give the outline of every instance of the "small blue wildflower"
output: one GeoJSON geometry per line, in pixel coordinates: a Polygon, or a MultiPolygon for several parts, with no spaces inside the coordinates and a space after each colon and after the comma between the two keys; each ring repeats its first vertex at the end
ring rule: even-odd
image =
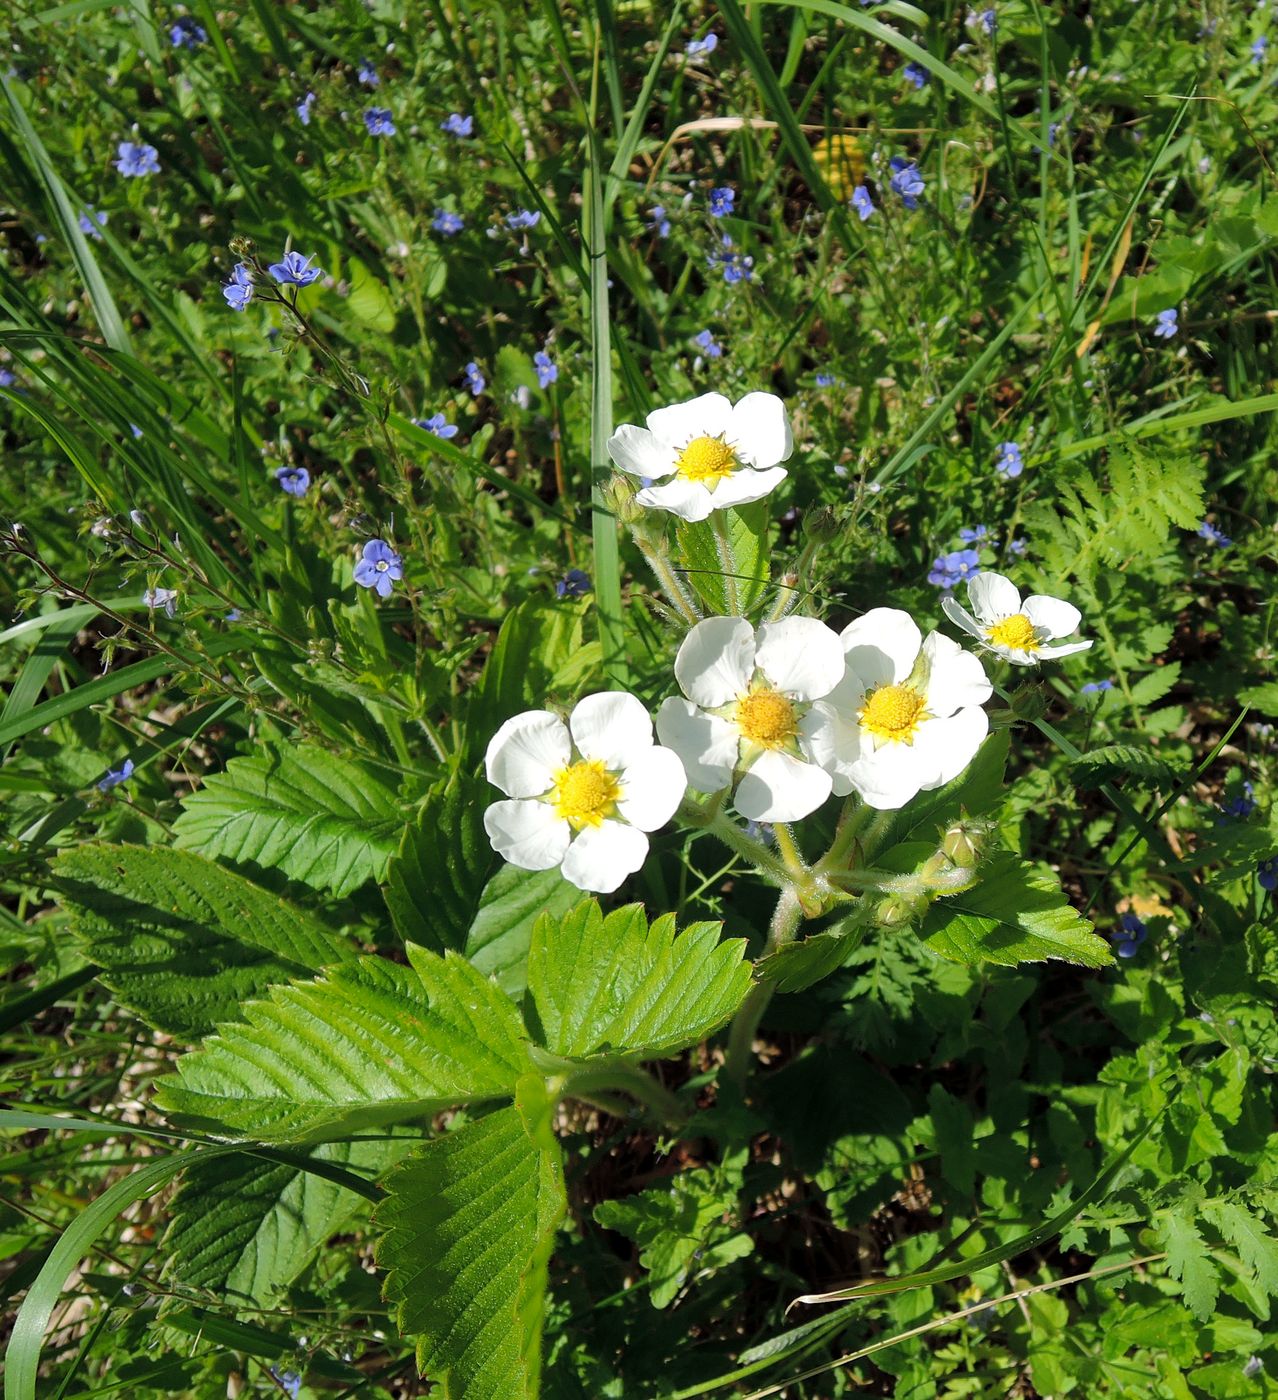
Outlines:
{"type": "Polygon", "coordinates": [[[1231,546],[1233,542],[1231,538],[1226,535],[1205,519],[1201,524],[1197,532],[1200,537],[1210,542],[1213,546],[1223,549],[1231,546]]]}
{"type": "Polygon", "coordinates": [[[107,774],[98,782],[97,786],[100,792],[107,793],[130,779],[134,771],[134,762],[126,757],[119,770],[108,770],[107,774]]]}
{"type": "Polygon", "coordinates": [[[724,251],[710,256],[707,264],[712,270],[717,267],[721,269],[725,283],[732,285],[753,281],[753,258],[733,251],[733,243],[731,237],[725,234],[721,239],[721,245],[724,251]]]}
{"type": "Polygon", "coordinates": [[[826,388],[834,386],[838,381],[837,376],[827,372],[818,372],[815,376],[815,383],[818,388],[826,388]]]}
{"type": "Polygon", "coordinates": [[[1177,322],[1178,312],[1174,307],[1158,312],[1155,319],[1156,323],[1153,333],[1156,337],[1165,339],[1173,337],[1178,333],[1179,327],[1177,322]]]}
{"type": "Polygon", "coordinates": [[[322,269],[309,267],[316,255],[303,256],[294,250],[285,254],[281,262],[269,266],[268,271],[277,283],[306,286],[319,279],[323,274],[322,269]]]}
{"type": "Polygon", "coordinates": [[[898,156],[893,156],[889,163],[893,173],[890,179],[890,189],[901,198],[902,202],[907,209],[912,210],[918,208],[918,197],[924,193],[925,185],[915,161],[898,156]]]}
{"type": "Polygon", "coordinates": [[[355,582],[363,587],[375,589],[380,597],[387,598],[393,590],[393,582],[403,579],[402,558],[383,540],[376,538],[369,541],[363,546],[362,555],[355,565],[354,572],[355,582]]]}
{"type": "Polygon", "coordinates": [[[452,112],[441,125],[440,129],[460,139],[470,137],[473,132],[473,116],[452,112]]]}
{"type": "Polygon", "coordinates": [[[963,527],[958,532],[959,538],[968,544],[978,544],[986,540],[989,535],[989,527],[983,523],[973,527],[963,527]]]}
{"type": "Polygon", "coordinates": [[[255,295],[250,268],[246,264],[240,263],[233,269],[230,282],[222,288],[222,293],[231,309],[238,311],[243,311],[255,295]]]}
{"type": "Polygon", "coordinates": [[[997,472],[1009,480],[1017,478],[1021,475],[1024,469],[1024,465],[1019,444],[1014,441],[1008,441],[998,444],[995,468],[997,472]]]}
{"type": "Polygon", "coordinates": [[[300,1374],[291,1370],[280,1372],[272,1367],[269,1374],[276,1380],[286,1393],[290,1400],[296,1400],[300,1393],[303,1378],[300,1374]]]}
{"type": "Polygon", "coordinates": [[[380,84],[380,77],[373,63],[366,58],[361,60],[357,66],[357,79],[360,84],[372,89],[377,88],[380,84]]]}
{"type": "Polygon", "coordinates": [[[731,187],[716,187],[711,190],[708,199],[708,211],[711,216],[717,218],[729,216],[733,213],[735,198],[735,190],[731,187]]]}
{"type": "Polygon", "coordinates": [[[524,208],[506,216],[507,227],[512,230],[524,230],[533,228],[539,223],[541,215],[539,211],[531,211],[524,208]]]}
{"type": "Polygon", "coordinates": [[[876,210],[868,191],[862,183],[855,187],[849,202],[850,207],[857,213],[861,222],[867,221],[876,210]]]}
{"type": "Polygon", "coordinates": [[[938,556],[927,576],[928,583],[946,590],[954,588],[961,581],[977,576],[981,572],[978,551],[970,548],[943,554],[938,556]]]}
{"type": "Polygon", "coordinates": [[[443,412],[437,412],[427,419],[413,419],[414,425],[442,439],[447,440],[455,436],[459,430],[457,426],[447,422],[443,412]]]}
{"type": "Polygon", "coordinates": [[[446,237],[450,237],[461,231],[465,226],[462,217],[450,211],[437,207],[434,211],[432,222],[432,229],[446,237]]]}
{"type": "Polygon", "coordinates": [[[532,359],[537,373],[539,385],[543,390],[558,380],[559,370],[546,351],[542,350],[536,353],[532,359]]]}
{"type": "Polygon", "coordinates": [[[1255,40],[1250,49],[1253,64],[1261,64],[1264,60],[1268,46],[1269,41],[1267,36],[1262,35],[1255,40]]]}
{"type": "Polygon", "coordinates": [[[1256,811],[1257,805],[1254,799],[1254,789],[1250,780],[1244,780],[1240,791],[1221,804],[1217,825],[1230,820],[1244,821],[1256,811]]]}
{"type": "Polygon", "coordinates": [[[1257,878],[1262,888],[1271,892],[1278,888],[1278,854],[1260,861],[1257,867],[1257,878]]]}
{"type": "Polygon", "coordinates": [[[464,370],[466,386],[471,395],[475,397],[483,393],[486,387],[486,379],[475,361],[467,362],[464,370]]]}
{"type": "Polygon", "coordinates": [[[1251,1355],[1242,1367],[1242,1375],[1246,1378],[1252,1378],[1264,1370],[1264,1364],[1260,1356],[1255,1355],[1251,1355]]]}
{"type": "Polygon", "coordinates": [[[565,576],[556,581],[555,588],[556,597],[561,599],[566,597],[573,598],[583,596],[593,589],[589,575],[580,569],[574,568],[569,570],[565,576]]]}
{"type": "Polygon", "coordinates": [[[135,440],[144,438],[144,435],[143,431],[138,425],[130,423],[130,428],[131,434],[135,440]]]}
{"type": "Polygon", "coordinates": [[[709,32],[701,39],[694,39],[688,42],[685,48],[685,55],[690,58],[712,54],[718,48],[718,36],[713,32],[709,32]]]}
{"type": "Polygon", "coordinates": [[[6,367],[0,366],[0,387],[9,388],[14,386],[17,381],[17,376],[10,370],[6,367]]]}
{"type": "Polygon", "coordinates": [[[926,86],[929,80],[929,73],[922,65],[912,61],[905,65],[902,71],[903,77],[914,85],[916,89],[920,90],[926,86]]]}
{"type": "Polygon", "coordinates": [[[364,113],[364,120],[368,133],[372,136],[387,137],[394,136],[396,132],[391,110],[386,108],[372,107],[364,113]]]}
{"type": "Polygon", "coordinates": [[[115,164],[118,171],[126,177],[143,177],[160,172],[157,149],[148,144],[123,141],[117,144],[118,158],[115,164]]]}
{"type": "Polygon", "coordinates": [[[162,607],[167,617],[174,618],[176,614],[176,606],[177,594],[176,590],[160,588],[149,588],[143,593],[142,601],[151,612],[162,607]]]}
{"type": "Polygon", "coordinates": [[[670,221],[666,216],[665,206],[657,205],[651,208],[646,226],[649,232],[654,232],[660,240],[669,237],[671,229],[670,221]]]}
{"type": "Polygon", "coordinates": [[[302,498],[308,490],[311,482],[309,471],[304,467],[293,467],[286,466],[275,469],[275,477],[284,493],[296,498],[302,498]]]}
{"type": "Polygon", "coordinates": [[[225,621],[232,623],[238,622],[241,618],[241,614],[240,610],[236,608],[231,608],[225,616],[225,621]]]}
{"type": "Polygon", "coordinates": [[[1113,689],[1114,682],[1109,677],[1101,680],[1084,684],[1080,689],[1081,693],[1089,694],[1106,692],[1113,689]]]}
{"type": "Polygon", "coordinates": [[[207,42],[207,32],[192,16],[179,16],[170,27],[170,38],[172,47],[177,48],[184,47],[193,50],[207,42]]]}
{"type": "Polygon", "coordinates": [[[981,11],[969,11],[965,22],[970,29],[983,29],[984,33],[991,36],[995,33],[997,26],[995,11],[992,6],[981,11]]]}
{"type": "Polygon", "coordinates": [[[1028,548],[1028,542],[1022,539],[1017,538],[1008,541],[1007,548],[1009,553],[1016,557],[1020,557],[1024,555],[1028,548]]]}
{"type": "Polygon", "coordinates": [[[722,348],[714,339],[712,333],[708,328],[693,337],[694,342],[710,359],[716,359],[722,356],[722,348]]]}
{"type": "Polygon", "coordinates": [[[317,95],[312,91],[308,91],[300,102],[296,104],[296,113],[303,125],[309,126],[312,116],[312,111],[317,95]]]}
{"type": "Polygon", "coordinates": [[[1134,957],[1140,946],[1148,936],[1147,926],[1137,915],[1127,912],[1122,915],[1118,927],[1109,934],[1119,957],[1128,958],[1134,957]]]}
{"type": "Polygon", "coordinates": [[[101,241],[102,235],[100,231],[109,221],[107,212],[95,210],[92,206],[87,206],[79,215],[78,222],[81,232],[97,241],[101,241]]]}

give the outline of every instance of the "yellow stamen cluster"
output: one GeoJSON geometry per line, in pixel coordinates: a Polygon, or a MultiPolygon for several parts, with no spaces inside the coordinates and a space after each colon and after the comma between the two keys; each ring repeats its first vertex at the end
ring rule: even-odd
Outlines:
{"type": "Polygon", "coordinates": [[[926,709],[926,697],[908,685],[890,684],[878,687],[868,696],[858,715],[862,727],[878,738],[893,742],[912,743],[915,734],[922,723],[931,716],[926,709]]]}
{"type": "Polygon", "coordinates": [[[1032,652],[1040,649],[1041,645],[1035,627],[1025,614],[1018,613],[1002,620],[986,628],[986,637],[993,645],[1032,652]]]}
{"type": "Polygon", "coordinates": [[[760,690],[741,697],[736,703],[735,714],[736,724],[746,739],[769,748],[779,747],[795,735],[797,728],[797,717],[793,703],[784,696],[772,690],[760,690]]]}
{"type": "Polygon", "coordinates": [[[616,777],[600,760],[581,760],[561,770],[557,775],[551,798],[557,816],[566,819],[578,832],[586,827],[596,827],[613,814],[621,789],[616,777]]]}
{"type": "Polygon", "coordinates": [[[731,475],[740,466],[735,451],[719,438],[702,435],[692,439],[680,453],[676,463],[677,474],[686,480],[703,483],[711,487],[731,475]]]}

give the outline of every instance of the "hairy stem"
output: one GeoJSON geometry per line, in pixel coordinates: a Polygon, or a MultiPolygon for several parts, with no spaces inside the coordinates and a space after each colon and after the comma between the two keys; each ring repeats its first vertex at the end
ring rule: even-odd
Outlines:
{"type": "MultiPolygon", "coordinates": [[[[754,985],[738,1010],[731,1025],[725,1063],[725,1078],[740,1089],[744,1087],[749,1071],[754,1038],[763,1014],[772,997],[774,989],[770,983],[759,982],[754,985]]],[[[762,957],[766,957],[794,940],[803,915],[795,889],[787,887],[782,891],[772,918],[762,957]]]]}
{"type": "Polygon", "coordinates": [[[637,1065],[618,1061],[571,1071],[561,1080],[560,1095],[598,1103],[611,1102],[610,1091],[622,1092],[641,1103],[666,1126],[676,1129],[686,1121],[689,1111],[679,1098],[650,1074],[637,1065]]]}

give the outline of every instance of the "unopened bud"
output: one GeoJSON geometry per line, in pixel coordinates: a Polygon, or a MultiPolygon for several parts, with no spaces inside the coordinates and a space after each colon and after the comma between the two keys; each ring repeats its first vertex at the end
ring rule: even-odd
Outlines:
{"type": "Polygon", "coordinates": [[[834,509],[828,506],[823,506],[809,512],[803,520],[804,535],[813,542],[822,543],[832,540],[839,534],[841,526],[838,516],[834,509]]]}
{"type": "Polygon", "coordinates": [[[943,834],[939,848],[956,867],[971,869],[979,864],[990,827],[990,823],[965,820],[951,824],[943,834]]]}
{"type": "Polygon", "coordinates": [[[633,479],[615,472],[602,487],[601,494],[605,505],[618,521],[624,525],[634,525],[643,520],[648,513],[635,500],[638,489],[633,479]]]}
{"type": "Polygon", "coordinates": [[[229,249],[237,258],[244,259],[251,256],[255,246],[253,240],[245,236],[237,235],[229,240],[229,249]]]}
{"type": "Polygon", "coordinates": [[[900,927],[909,924],[914,918],[920,906],[920,901],[900,895],[889,895],[880,902],[875,911],[875,919],[880,926],[890,928],[900,927]]]}

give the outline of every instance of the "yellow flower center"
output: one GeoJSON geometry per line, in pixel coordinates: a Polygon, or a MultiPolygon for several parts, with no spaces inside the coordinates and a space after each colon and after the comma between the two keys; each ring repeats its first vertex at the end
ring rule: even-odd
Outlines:
{"type": "Polygon", "coordinates": [[[566,819],[578,832],[585,827],[597,827],[612,814],[621,791],[618,781],[601,761],[581,760],[561,770],[557,775],[551,797],[557,816],[566,819]]]}
{"type": "Polygon", "coordinates": [[[692,439],[680,453],[676,463],[677,474],[687,480],[704,483],[711,486],[732,475],[739,465],[735,451],[719,438],[702,435],[692,439]]]}
{"type": "Polygon", "coordinates": [[[927,711],[925,697],[908,685],[891,684],[878,687],[868,697],[858,713],[858,717],[863,727],[876,737],[889,741],[911,743],[916,732],[923,722],[931,717],[927,711]]]}
{"type": "Polygon", "coordinates": [[[986,628],[987,638],[993,645],[1028,651],[1037,651],[1041,646],[1034,626],[1026,615],[1017,613],[986,628]]]}
{"type": "Polygon", "coordinates": [[[765,689],[743,696],[736,702],[735,715],[736,723],[745,738],[766,747],[779,747],[796,734],[797,718],[792,702],[777,692],[765,689]]]}

